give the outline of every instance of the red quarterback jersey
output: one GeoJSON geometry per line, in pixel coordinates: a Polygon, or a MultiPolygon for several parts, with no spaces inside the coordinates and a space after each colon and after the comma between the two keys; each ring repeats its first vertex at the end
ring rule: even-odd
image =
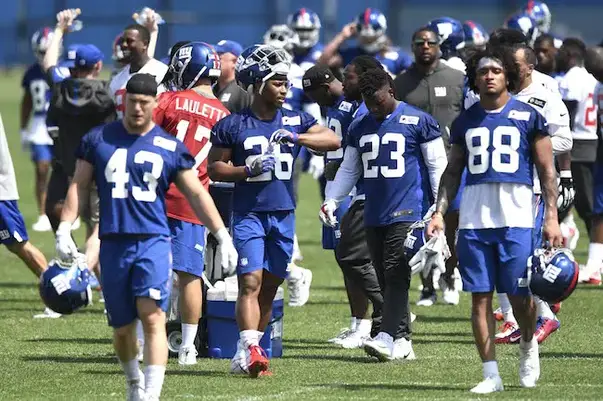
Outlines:
{"type": "MultiPolygon", "coordinates": [[[[209,179],[207,171],[207,157],[211,147],[210,138],[210,133],[215,123],[230,113],[217,98],[208,98],[192,90],[183,91],[169,92],[162,93],[158,98],[158,104],[154,111],[153,119],[155,123],[184,143],[196,162],[194,167],[198,172],[199,179],[205,188],[209,188],[209,179]]],[[[165,197],[168,217],[197,224],[201,224],[187,200],[172,182],[165,197]]]]}

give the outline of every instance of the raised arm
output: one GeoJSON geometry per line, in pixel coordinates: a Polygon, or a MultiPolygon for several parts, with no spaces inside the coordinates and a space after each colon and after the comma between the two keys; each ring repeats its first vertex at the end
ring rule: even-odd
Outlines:
{"type": "Polygon", "coordinates": [[[341,140],[332,129],[316,124],[310,127],[306,133],[299,134],[298,143],[301,145],[320,152],[338,150],[341,146],[341,140]]]}
{"type": "Polygon", "coordinates": [[[344,26],[340,33],[337,34],[324,48],[321,55],[317,61],[317,64],[324,64],[330,66],[337,66],[341,64],[341,58],[338,53],[341,46],[345,41],[352,37],[356,34],[356,24],[353,22],[344,26]]]}

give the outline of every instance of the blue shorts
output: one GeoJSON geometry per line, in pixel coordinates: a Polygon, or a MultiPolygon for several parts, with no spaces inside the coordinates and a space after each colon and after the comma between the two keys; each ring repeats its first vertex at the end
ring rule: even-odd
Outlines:
{"type": "Polygon", "coordinates": [[[168,224],[170,229],[173,260],[173,270],[188,273],[200,278],[204,270],[205,227],[200,225],[171,218],[168,218],[168,224]]]}
{"type": "Polygon", "coordinates": [[[349,208],[351,201],[352,197],[347,197],[339,206],[335,212],[335,216],[337,220],[337,225],[333,228],[323,225],[322,226],[322,245],[323,249],[328,250],[334,250],[339,242],[341,234],[340,229],[340,223],[343,217],[349,208]]]}
{"type": "Polygon", "coordinates": [[[539,195],[534,195],[534,213],[535,219],[534,223],[533,238],[532,248],[535,249],[544,247],[543,238],[543,230],[544,220],[545,204],[542,196],[538,194],[539,195]]]}
{"type": "Polygon", "coordinates": [[[599,160],[596,164],[594,169],[593,180],[594,187],[593,190],[593,214],[599,215],[603,214],[603,161],[599,160]]]}
{"type": "Polygon", "coordinates": [[[448,211],[459,211],[462,198],[462,194],[464,190],[466,183],[466,181],[467,169],[464,169],[464,170],[461,177],[461,181],[456,196],[449,206],[448,211]]]}
{"type": "Polygon", "coordinates": [[[49,162],[52,160],[53,154],[52,150],[53,146],[51,145],[45,145],[31,144],[30,147],[31,156],[31,160],[36,163],[39,162],[49,162]]]}
{"type": "Polygon", "coordinates": [[[0,244],[10,245],[17,242],[24,242],[28,240],[28,237],[24,220],[18,206],[17,200],[6,200],[4,201],[0,201],[0,244]]]}
{"type": "Polygon", "coordinates": [[[528,296],[529,292],[527,276],[527,261],[533,250],[531,246],[533,233],[533,228],[507,228],[481,229],[459,229],[458,233],[457,252],[459,263],[459,268],[463,283],[463,290],[468,292],[481,293],[493,292],[496,287],[497,292],[512,295],[528,296]]]}
{"type": "Polygon", "coordinates": [[[232,228],[234,245],[239,255],[239,259],[237,267],[237,274],[240,275],[263,269],[282,279],[287,277],[287,267],[291,259],[293,251],[295,228],[295,218],[294,211],[279,211],[275,212],[251,212],[247,214],[234,214],[232,228]]]}
{"type": "Polygon", "coordinates": [[[100,252],[101,281],[109,325],[117,329],[131,323],[137,318],[136,297],[144,297],[154,299],[159,307],[164,311],[168,309],[171,287],[172,257],[170,238],[163,236],[113,236],[101,239],[100,252]]]}

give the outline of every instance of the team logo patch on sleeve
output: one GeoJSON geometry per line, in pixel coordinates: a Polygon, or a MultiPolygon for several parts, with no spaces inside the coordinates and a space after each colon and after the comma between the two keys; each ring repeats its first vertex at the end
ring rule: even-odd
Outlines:
{"type": "Polygon", "coordinates": [[[399,123],[403,124],[412,125],[418,125],[420,118],[417,116],[400,115],[399,123]]]}
{"type": "Polygon", "coordinates": [[[162,137],[157,136],[153,138],[153,145],[157,146],[169,151],[174,152],[176,149],[177,144],[175,141],[167,139],[162,137]]]}
{"type": "Polygon", "coordinates": [[[346,112],[350,112],[352,107],[352,104],[348,102],[344,101],[342,101],[339,106],[339,110],[345,111],[346,112]]]}
{"type": "Polygon", "coordinates": [[[546,101],[538,98],[532,97],[528,100],[528,102],[526,103],[534,105],[540,108],[544,108],[546,104],[546,101]]]}
{"type": "Polygon", "coordinates": [[[531,113],[529,111],[525,111],[511,110],[509,113],[508,118],[523,121],[529,121],[531,113]]]}
{"type": "Polygon", "coordinates": [[[301,120],[300,116],[289,117],[283,116],[282,119],[282,123],[283,125],[296,126],[301,125],[301,120]]]}

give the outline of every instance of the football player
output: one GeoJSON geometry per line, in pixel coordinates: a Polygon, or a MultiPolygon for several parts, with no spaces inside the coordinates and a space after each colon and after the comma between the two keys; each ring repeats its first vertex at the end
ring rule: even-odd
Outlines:
{"type": "Polygon", "coordinates": [[[557,46],[555,44],[556,39],[551,35],[547,34],[543,34],[538,36],[534,44],[534,50],[536,53],[538,63],[536,67],[537,71],[550,76],[554,77],[558,76],[558,72],[556,70],[556,58],[558,50],[557,46]]]}
{"type": "MultiPolygon", "coordinates": [[[[344,330],[336,337],[328,340],[345,348],[359,348],[370,335],[372,325],[378,333],[380,322],[383,299],[376,273],[372,264],[364,230],[364,191],[361,178],[355,185],[355,193],[337,207],[330,203],[321,208],[319,215],[324,225],[322,235],[323,249],[333,249],[338,264],[342,271],[351,313],[350,327],[344,330]],[[368,300],[373,304],[373,320],[368,318],[368,300]]],[[[304,91],[321,106],[326,108],[327,124],[342,140],[342,147],[336,151],[325,153],[327,194],[342,161],[348,134],[348,129],[353,120],[369,112],[364,104],[359,90],[357,76],[355,80],[348,79],[343,83],[336,79],[328,67],[319,65],[309,69],[303,77],[304,91]]],[[[359,56],[347,67],[355,70],[357,65],[369,65],[373,68],[381,68],[380,63],[370,56],[359,56]]],[[[353,74],[346,73],[347,78],[353,74]]]]}
{"type": "MultiPolygon", "coordinates": [[[[559,213],[565,212],[571,205],[573,201],[573,185],[571,175],[571,161],[570,154],[572,147],[572,137],[569,125],[569,118],[568,111],[559,94],[548,90],[532,80],[532,73],[537,62],[534,50],[524,44],[520,44],[513,47],[515,61],[519,68],[519,86],[515,97],[519,100],[530,105],[535,109],[546,119],[548,126],[548,132],[551,138],[553,152],[560,168],[561,185],[557,204],[559,213]]],[[[506,294],[498,294],[504,322],[495,340],[496,343],[519,343],[521,335],[517,322],[513,314],[511,305],[506,294]]],[[[535,296],[538,315],[535,337],[539,343],[543,342],[549,335],[558,329],[560,324],[548,304],[535,296]]],[[[544,220],[544,202],[542,198],[540,184],[537,175],[534,175],[534,202],[535,214],[533,247],[537,249],[545,245],[542,240],[542,227],[544,220]]]]}
{"type": "MultiPolygon", "coordinates": [[[[95,128],[84,137],[77,152],[77,168],[63,209],[61,225],[70,226],[78,213],[78,190],[87,186],[94,179],[97,183],[100,200],[100,262],[103,267],[101,277],[109,325],[113,328],[114,346],[127,380],[127,400],[159,400],[164,378],[168,354],[165,326],[165,316],[170,294],[172,248],[164,198],[172,181],[186,197],[199,219],[220,241],[223,267],[236,264],[237,254],[230,237],[210,196],[201,184],[193,167],[196,162],[183,144],[154,123],[152,118],[157,88],[156,77],[142,73],[133,75],[126,86],[124,119],[95,128]],[[139,370],[135,324],[137,317],[143,321],[145,340],[144,358],[146,365],[144,375],[139,370]]],[[[57,235],[56,247],[59,256],[68,262],[75,256],[77,249],[70,235],[57,235]]]]}
{"type": "Polygon", "coordinates": [[[315,64],[316,64],[325,46],[321,43],[319,43],[321,24],[318,14],[311,10],[306,8],[302,8],[289,15],[287,22],[288,27],[296,33],[299,39],[293,46],[293,63],[297,64],[305,71],[315,64]]]}
{"type": "Polygon", "coordinates": [[[347,65],[356,57],[362,55],[371,55],[381,62],[386,70],[394,76],[407,69],[412,63],[412,57],[407,53],[396,47],[392,47],[386,34],[387,28],[387,19],[382,12],[374,8],[367,8],[352,22],[344,26],[340,33],[329,43],[325,47],[317,63],[329,65],[331,67],[342,67],[347,65]],[[352,38],[357,38],[358,47],[348,47],[344,49],[340,49],[344,42],[352,38]]]}
{"type": "Polygon", "coordinates": [[[465,37],[465,49],[484,49],[489,39],[489,35],[482,25],[472,20],[468,20],[462,23],[465,37]]]}
{"type": "Polygon", "coordinates": [[[138,73],[146,73],[155,76],[159,85],[168,70],[168,66],[153,58],[151,51],[149,49],[152,43],[152,38],[156,38],[158,30],[158,26],[157,22],[154,18],[154,12],[149,12],[147,21],[144,26],[139,24],[132,24],[126,27],[123,32],[121,41],[119,45],[123,54],[122,62],[126,65],[112,79],[110,85],[110,91],[113,96],[116,106],[117,113],[119,118],[123,117],[125,88],[128,81],[133,74],[138,73]]]}
{"type": "Polygon", "coordinates": [[[535,21],[539,31],[542,33],[548,33],[551,27],[552,20],[552,16],[548,6],[544,2],[540,1],[529,0],[523,10],[529,16],[535,21]]]}
{"type": "MultiPolygon", "coordinates": [[[[584,67],[586,52],[586,45],[578,38],[569,38],[564,41],[557,55],[556,62],[557,70],[564,75],[559,81],[560,92],[569,112],[571,130],[573,138],[573,148],[571,154],[571,167],[575,188],[575,207],[578,214],[585,223],[589,237],[591,232],[593,200],[592,196],[593,186],[592,172],[596,158],[597,136],[597,117],[598,105],[594,98],[594,92],[597,81],[584,67]]],[[[568,211],[565,215],[561,215],[563,231],[576,233],[567,245],[571,250],[576,248],[578,236],[578,231],[574,221],[573,214],[568,211]]],[[[590,274],[582,268],[581,273],[581,281],[590,282],[590,274]]],[[[591,283],[600,284],[600,278],[595,274],[591,283]]],[[[563,237],[570,237],[565,232],[563,237]]]]}
{"type": "Polygon", "coordinates": [[[327,196],[323,208],[339,204],[349,193],[362,176],[365,192],[364,221],[368,246],[384,297],[382,322],[378,333],[363,344],[366,352],[382,361],[398,359],[414,359],[411,337],[409,302],[409,291],[411,272],[404,254],[404,243],[409,226],[423,216],[423,191],[421,171],[427,171],[434,198],[440,178],[446,164],[446,152],[439,127],[434,118],[418,109],[395,99],[393,81],[384,69],[369,69],[360,76],[360,91],[369,113],[354,121],[348,131],[347,144],[343,161],[327,196]]]}
{"type": "Polygon", "coordinates": [[[52,227],[48,218],[45,213],[44,207],[46,200],[46,191],[49,172],[52,159],[52,147],[53,141],[48,132],[46,124],[46,116],[49,105],[50,95],[50,90],[45,73],[41,65],[53,35],[51,28],[45,27],[34,33],[31,40],[32,48],[37,61],[26,70],[21,83],[23,90],[20,113],[21,119],[21,141],[24,148],[28,147],[35,167],[35,196],[39,212],[37,221],[31,226],[34,231],[51,231],[52,227]]]}
{"type": "Polygon", "coordinates": [[[426,233],[431,236],[444,230],[443,216],[456,195],[463,171],[467,169],[466,183],[461,201],[457,251],[464,290],[472,293],[472,323],[475,340],[483,365],[483,381],[470,390],[474,393],[483,394],[504,390],[495,357],[494,341],[494,319],[492,309],[492,294],[495,288],[508,294],[521,328],[519,379],[522,387],[534,387],[540,375],[538,344],[534,335],[536,323],[536,310],[528,289],[526,262],[532,251],[533,228],[533,165],[537,166],[546,203],[543,235],[549,246],[561,246],[562,239],[557,218],[557,190],[556,175],[552,159],[552,147],[544,118],[530,106],[512,98],[510,93],[518,89],[519,73],[511,51],[505,48],[491,48],[476,53],[469,61],[467,72],[471,88],[480,94],[480,101],[462,113],[452,125],[449,162],[441,182],[434,213],[426,233]]]}
{"type": "Polygon", "coordinates": [[[451,67],[465,73],[466,67],[460,56],[460,52],[465,46],[465,35],[463,26],[459,21],[449,17],[441,17],[428,22],[427,26],[438,33],[440,41],[441,60],[451,67]]]}
{"type": "Polygon", "coordinates": [[[529,46],[533,46],[534,42],[540,33],[535,20],[526,13],[519,13],[513,15],[507,19],[504,23],[503,27],[509,29],[516,30],[523,33],[527,37],[529,46]]]}
{"type": "MultiPolygon", "coordinates": [[[[285,50],[266,45],[255,45],[243,51],[237,63],[237,80],[246,88],[253,91],[253,99],[250,108],[230,115],[219,121],[212,130],[209,160],[209,175],[213,181],[234,182],[232,229],[234,242],[239,254],[237,269],[239,287],[236,314],[240,335],[236,353],[231,363],[231,371],[248,372],[251,378],[266,374],[270,365],[259,343],[270,320],[273,300],[279,286],[288,275],[287,269],[292,257],[295,227],[295,201],[292,185],[293,165],[302,145],[318,151],[338,150],[341,141],[333,131],[318,124],[315,118],[304,112],[287,110],[283,106],[289,88],[290,57],[285,50]]],[[[304,278],[291,276],[300,272],[293,269],[288,280],[299,280],[304,278]]]]}
{"type": "Polygon", "coordinates": [[[122,49],[121,44],[123,40],[123,33],[120,32],[116,37],[113,42],[112,47],[112,59],[114,63],[113,67],[111,71],[111,79],[124,68],[127,64],[125,61],[125,57],[122,49]]]}
{"type": "MultiPolygon", "coordinates": [[[[211,145],[209,141],[210,132],[215,123],[229,113],[223,104],[213,95],[212,86],[220,74],[220,62],[217,54],[210,45],[200,42],[190,42],[180,47],[172,58],[170,69],[173,79],[171,86],[177,91],[160,94],[158,104],[154,111],[154,122],[184,143],[195,160],[196,174],[206,190],[209,190],[209,178],[207,174],[207,158],[211,145]]],[[[182,325],[182,343],[179,350],[178,362],[182,365],[196,364],[197,351],[194,344],[201,315],[202,297],[202,288],[201,277],[204,266],[205,229],[182,193],[172,184],[166,194],[167,217],[171,235],[173,269],[177,272],[180,289],[180,309],[182,325]]]]}

